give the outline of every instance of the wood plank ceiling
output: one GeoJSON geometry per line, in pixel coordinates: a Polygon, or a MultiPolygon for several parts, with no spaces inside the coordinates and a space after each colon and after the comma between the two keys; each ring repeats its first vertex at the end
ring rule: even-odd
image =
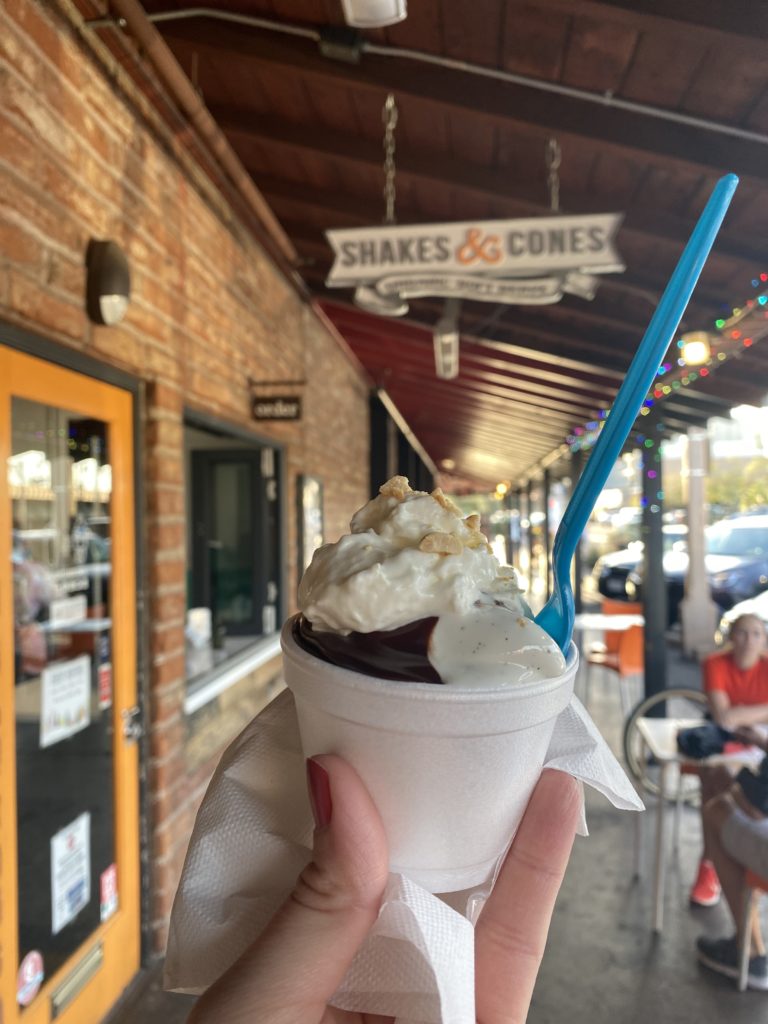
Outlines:
{"type": "MultiPolygon", "coordinates": [[[[573,431],[609,405],[677,258],[717,177],[730,170],[742,176],[735,200],[684,320],[684,329],[708,329],[756,292],[752,282],[768,269],[768,4],[756,0],[536,0],[411,0],[408,19],[388,29],[366,32],[357,64],[323,57],[315,39],[254,24],[234,24],[200,13],[155,23],[294,244],[305,284],[379,387],[385,388],[437,466],[454,463],[456,476],[485,485],[530,474],[573,431]],[[593,302],[570,295],[550,306],[500,306],[464,301],[461,310],[461,374],[454,382],[436,380],[431,329],[441,313],[441,300],[414,300],[404,320],[382,319],[353,306],[350,291],[329,291],[324,282],[332,257],[323,231],[382,222],[382,104],[391,90],[400,109],[396,140],[397,221],[401,224],[543,215],[549,211],[545,163],[546,142],[554,136],[561,146],[560,201],[563,213],[622,212],[625,217],[616,242],[627,272],[603,276],[593,302]],[[501,81],[476,72],[497,68],[518,77],[501,81]]],[[[662,402],[667,429],[681,429],[741,402],[761,403],[768,387],[768,341],[745,349],[662,402]]],[[[344,25],[337,0],[211,0],[206,8],[265,19],[273,26],[321,31],[344,25]]],[[[189,9],[182,0],[142,0],[149,16],[189,9]]]]}

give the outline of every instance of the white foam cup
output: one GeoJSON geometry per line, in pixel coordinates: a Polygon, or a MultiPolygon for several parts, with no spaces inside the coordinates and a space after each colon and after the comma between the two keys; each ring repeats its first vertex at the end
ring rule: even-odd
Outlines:
{"type": "Polygon", "coordinates": [[[285,680],[294,695],[304,754],[337,753],[346,759],[361,776],[381,815],[389,842],[391,871],[401,873],[432,893],[450,893],[487,883],[518,826],[543,765],[557,717],[571,699],[578,662],[576,647],[571,643],[564,674],[553,678],[485,689],[436,684],[399,682],[371,677],[326,663],[299,647],[293,636],[294,618],[282,630],[285,680]]]}

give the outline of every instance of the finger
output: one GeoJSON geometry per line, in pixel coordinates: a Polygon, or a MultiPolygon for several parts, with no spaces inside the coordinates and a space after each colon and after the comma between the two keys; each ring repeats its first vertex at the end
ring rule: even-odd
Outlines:
{"type": "Polygon", "coordinates": [[[522,1024],[525,1020],[544,948],[554,904],[567,864],[580,814],[581,791],[575,779],[558,771],[545,771],[535,789],[513,844],[506,858],[492,893],[479,919],[476,931],[476,1000],[478,1021],[482,1024],[522,1024]]]}
{"type": "Polygon", "coordinates": [[[311,759],[309,770],[317,827],[315,831],[313,859],[301,875],[292,894],[259,939],[221,979],[205,993],[196,1007],[189,1024],[253,1024],[315,1024],[323,1019],[327,1002],[339,985],[377,915],[388,874],[386,839],[380,817],[364,785],[351,767],[338,756],[324,755],[311,759]]]}

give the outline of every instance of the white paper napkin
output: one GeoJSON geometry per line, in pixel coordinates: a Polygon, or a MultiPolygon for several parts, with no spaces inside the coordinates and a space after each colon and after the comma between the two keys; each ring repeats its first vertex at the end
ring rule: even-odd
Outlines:
{"type": "MultiPolygon", "coordinates": [[[[291,692],[284,691],[246,727],[222,756],[197,817],[173,909],[165,968],[165,988],[191,993],[201,993],[229,967],[262,930],[290,892],[299,873],[310,860],[313,825],[305,781],[305,768],[291,692]]],[[[474,1024],[474,934],[472,924],[488,892],[481,889],[447,898],[461,913],[400,874],[390,876],[380,914],[332,1002],[343,1010],[394,1015],[400,1024],[474,1024]]],[[[545,766],[565,771],[602,792],[618,809],[643,810],[642,802],[581,703],[575,697],[557,719],[545,766]]],[[[579,833],[586,835],[585,821],[579,833]]]]}

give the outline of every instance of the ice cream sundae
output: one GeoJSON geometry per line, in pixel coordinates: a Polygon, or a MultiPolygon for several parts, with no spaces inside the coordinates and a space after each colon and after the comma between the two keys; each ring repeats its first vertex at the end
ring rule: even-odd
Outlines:
{"type": "Polygon", "coordinates": [[[479,515],[464,517],[458,507],[438,489],[430,493],[412,490],[406,477],[397,476],[384,483],[378,495],[353,515],[349,534],[318,549],[300,584],[299,603],[302,613],[293,627],[297,643],[317,657],[342,667],[386,679],[443,684],[465,688],[508,685],[559,676],[565,669],[565,659],[556,644],[531,618],[514,569],[499,564],[479,526],[479,515]]]}

